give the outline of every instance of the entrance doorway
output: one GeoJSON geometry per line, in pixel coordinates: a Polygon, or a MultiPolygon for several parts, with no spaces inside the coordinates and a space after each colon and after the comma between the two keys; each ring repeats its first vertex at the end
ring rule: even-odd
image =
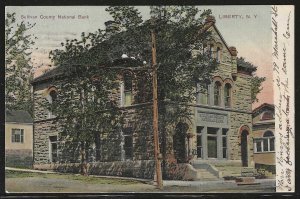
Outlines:
{"type": "Polygon", "coordinates": [[[244,167],[248,167],[248,141],[247,143],[249,132],[247,130],[243,130],[241,134],[241,152],[242,166],[244,167]]]}
{"type": "Polygon", "coordinates": [[[185,163],[187,159],[187,156],[186,151],[187,153],[186,146],[186,134],[188,129],[188,125],[184,123],[179,123],[176,127],[174,136],[173,137],[173,146],[175,158],[176,158],[178,163],[185,163]]]}

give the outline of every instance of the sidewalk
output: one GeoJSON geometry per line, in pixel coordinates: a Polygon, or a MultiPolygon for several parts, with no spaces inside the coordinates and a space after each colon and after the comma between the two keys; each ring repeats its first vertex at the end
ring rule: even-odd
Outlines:
{"type": "MultiPolygon", "coordinates": [[[[167,180],[163,180],[164,186],[174,186],[193,187],[199,187],[197,186],[206,187],[210,187],[214,186],[216,188],[220,187],[224,188],[229,187],[238,187],[247,186],[245,185],[237,185],[235,181],[233,180],[226,181],[222,180],[210,181],[183,181],[167,180]]],[[[257,185],[262,186],[274,186],[275,188],[275,179],[256,179],[255,182],[260,183],[257,185]]],[[[251,185],[246,185],[249,186],[253,186],[251,185]]]]}
{"type": "MultiPolygon", "coordinates": [[[[30,169],[25,169],[9,167],[5,167],[5,170],[13,171],[28,172],[37,173],[52,174],[56,174],[73,175],[82,175],[80,174],[69,173],[65,173],[50,171],[45,171],[30,169]]],[[[114,176],[110,176],[94,175],[89,175],[90,177],[103,178],[116,179],[133,180],[142,182],[150,184],[153,184],[153,180],[149,179],[145,179],[129,177],[114,176]]]]}
{"type": "MultiPolygon", "coordinates": [[[[241,190],[265,190],[269,191],[270,190],[275,189],[275,179],[256,179],[255,182],[260,184],[252,185],[237,185],[235,181],[231,180],[232,181],[225,181],[222,179],[214,181],[191,181],[169,180],[163,180],[163,184],[164,190],[162,191],[181,192],[185,191],[190,192],[209,192],[213,191],[218,192],[228,192],[234,190],[236,191],[241,190]]],[[[99,178],[120,179],[129,180],[133,180],[142,182],[146,186],[150,186],[153,188],[147,187],[148,190],[155,189],[156,182],[150,179],[144,179],[124,177],[112,176],[100,176],[90,175],[88,176],[99,178]]],[[[6,166],[5,170],[16,171],[31,172],[35,173],[56,174],[77,175],[81,174],[74,174],[62,173],[50,171],[43,171],[27,169],[23,169],[7,167],[6,166]]]]}

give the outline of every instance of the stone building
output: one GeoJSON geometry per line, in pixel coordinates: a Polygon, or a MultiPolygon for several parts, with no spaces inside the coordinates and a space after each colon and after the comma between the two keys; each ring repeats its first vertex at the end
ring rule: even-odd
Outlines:
{"type": "Polygon", "coordinates": [[[6,110],[5,113],[5,166],[15,166],[31,168],[33,161],[33,121],[29,113],[25,111],[19,110],[6,110]]]}
{"type": "Polygon", "coordinates": [[[259,169],[261,168],[266,170],[275,174],[276,163],[275,144],[275,120],[274,105],[265,103],[260,105],[260,106],[253,110],[253,131],[254,153],[254,158],[255,168],[259,169]]]}
{"type": "MultiPolygon", "coordinates": [[[[193,117],[192,122],[182,122],[173,127],[168,127],[166,135],[162,136],[161,146],[163,158],[163,168],[164,178],[192,180],[210,178],[219,178],[225,175],[240,175],[241,167],[253,167],[252,117],[251,104],[251,83],[252,73],[256,69],[237,62],[237,51],[235,47],[229,47],[215,25],[215,17],[207,17],[206,23],[207,30],[212,32],[213,39],[207,43],[205,48],[219,63],[214,73],[210,84],[196,86],[197,94],[196,101],[189,106],[193,117]]],[[[126,65],[130,73],[120,72],[120,86],[112,91],[118,103],[124,117],[124,124],[119,131],[102,134],[95,140],[95,144],[90,150],[92,155],[89,166],[89,173],[94,174],[130,176],[144,178],[154,178],[154,165],[152,125],[152,105],[145,100],[140,102],[138,94],[140,90],[136,78],[146,76],[135,72],[136,67],[130,67],[131,61],[120,63],[126,65]]],[[[77,161],[66,161],[59,150],[59,127],[52,123],[53,115],[42,104],[51,103],[56,97],[58,91],[55,84],[63,83],[63,75],[58,67],[33,80],[34,94],[34,167],[38,169],[53,169],[62,171],[79,172],[77,161]],[[55,82],[51,81],[55,78],[55,82]]]]}

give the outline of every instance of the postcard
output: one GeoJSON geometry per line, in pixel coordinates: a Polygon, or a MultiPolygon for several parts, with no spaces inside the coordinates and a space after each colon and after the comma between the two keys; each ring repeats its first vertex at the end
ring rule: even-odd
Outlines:
{"type": "Polygon", "coordinates": [[[152,6],[7,6],[5,11],[5,189],[8,195],[14,193],[217,193],[258,193],[295,192],[295,147],[294,52],[294,24],[295,18],[293,5],[224,5],[201,6],[158,5],[152,6]]]}

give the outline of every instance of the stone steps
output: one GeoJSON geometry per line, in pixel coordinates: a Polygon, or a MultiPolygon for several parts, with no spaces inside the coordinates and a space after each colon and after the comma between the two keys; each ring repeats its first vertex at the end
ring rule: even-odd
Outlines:
{"type": "Polygon", "coordinates": [[[239,176],[241,175],[241,171],[243,167],[239,166],[235,166],[221,167],[216,166],[217,169],[222,172],[223,176],[239,176]]]}
{"type": "Polygon", "coordinates": [[[201,172],[197,171],[197,178],[202,179],[202,178],[211,179],[213,178],[214,179],[218,178],[217,177],[209,172],[201,172]]]}
{"type": "Polygon", "coordinates": [[[204,168],[200,168],[195,165],[195,167],[194,167],[197,171],[197,177],[195,177],[199,180],[203,181],[207,181],[218,180],[218,177],[213,174],[206,169],[204,168]]]}

